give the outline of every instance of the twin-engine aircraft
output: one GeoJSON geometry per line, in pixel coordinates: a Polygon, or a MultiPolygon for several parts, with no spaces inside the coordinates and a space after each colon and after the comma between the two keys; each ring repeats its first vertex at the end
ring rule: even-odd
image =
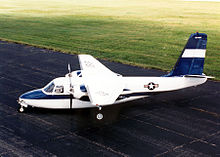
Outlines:
{"type": "MultiPolygon", "coordinates": [[[[159,77],[126,77],[119,74],[115,73],[106,67],[93,57],[92,56],[83,54],[78,56],[81,70],[71,72],[69,64],[68,67],[69,73],[62,77],[57,78],[51,81],[49,84],[42,88],[28,92],[20,96],[18,101],[20,105],[19,112],[24,112],[26,107],[30,106],[34,107],[56,109],[63,109],[84,108],[97,107],[101,112],[103,106],[121,103],[146,97],[158,93],[177,90],[202,84],[206,82],[209,77],[203,74],[203,68],[206,50],[207,38],[206,34],[196,32],[198,33],[191,34],[188,41],[172,71],[167,75],[159,77]]],[[[103,115],[100,111],[97,115],[98,120],[103,119],[103,115]]]]}

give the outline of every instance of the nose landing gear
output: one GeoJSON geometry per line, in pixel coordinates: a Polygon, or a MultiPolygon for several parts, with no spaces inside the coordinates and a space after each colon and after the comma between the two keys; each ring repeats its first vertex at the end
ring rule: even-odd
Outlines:
{"type": "Polygon", "coordinates": [[[25,112],[25,108],[29,107],[28,106],[24,101],[19,99],[19,100],[16,101],[20,104],[19,110],[18,108],[18,112],[22,113],[25,112]]]}
{"type": "Polygon", "coordinates": [[[24,106],[20,106],[20,109],[19,107],[18,112],[23,113],[25,111],[24,106]]]}

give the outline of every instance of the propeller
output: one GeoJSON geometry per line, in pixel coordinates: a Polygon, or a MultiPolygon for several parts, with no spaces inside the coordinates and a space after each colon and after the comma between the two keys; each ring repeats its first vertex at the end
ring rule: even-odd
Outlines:
{"type": "Polygon", "coordinates": [[[69,63],[68,65],[68,72],[70,73],[68,73],[70,88],[69,87],[70,99],[70,110],[72,107],[72,99],[74,98],[73,95],[74,90],[73,87],[71,77],[72,79],[71,68],[69,63]]]}

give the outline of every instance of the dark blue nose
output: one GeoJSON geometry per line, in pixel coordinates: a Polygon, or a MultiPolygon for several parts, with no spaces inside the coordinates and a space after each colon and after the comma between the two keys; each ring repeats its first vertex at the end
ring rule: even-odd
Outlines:
{"type": "Polygon", "coordinates": [[[46,96],[42,91],[41,89],[37,89],[39,90],[34,90],[23,94],[19,97],[22,99],[41,99],[45,97],[46,96]]]}

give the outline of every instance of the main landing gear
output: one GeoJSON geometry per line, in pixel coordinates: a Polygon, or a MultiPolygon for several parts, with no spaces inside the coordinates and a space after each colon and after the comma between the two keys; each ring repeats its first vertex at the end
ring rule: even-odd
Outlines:
{"type": "MultiPolygon", "coordinates": [[[[102,113],[98,113],[96,116],[96,117],[98,120],[102,120],[103,118],[103,114],[102,113]]],[[[98,107],[99,111],[101,111],[102,107],[98,105],[95,105],[98,107]]]]}

